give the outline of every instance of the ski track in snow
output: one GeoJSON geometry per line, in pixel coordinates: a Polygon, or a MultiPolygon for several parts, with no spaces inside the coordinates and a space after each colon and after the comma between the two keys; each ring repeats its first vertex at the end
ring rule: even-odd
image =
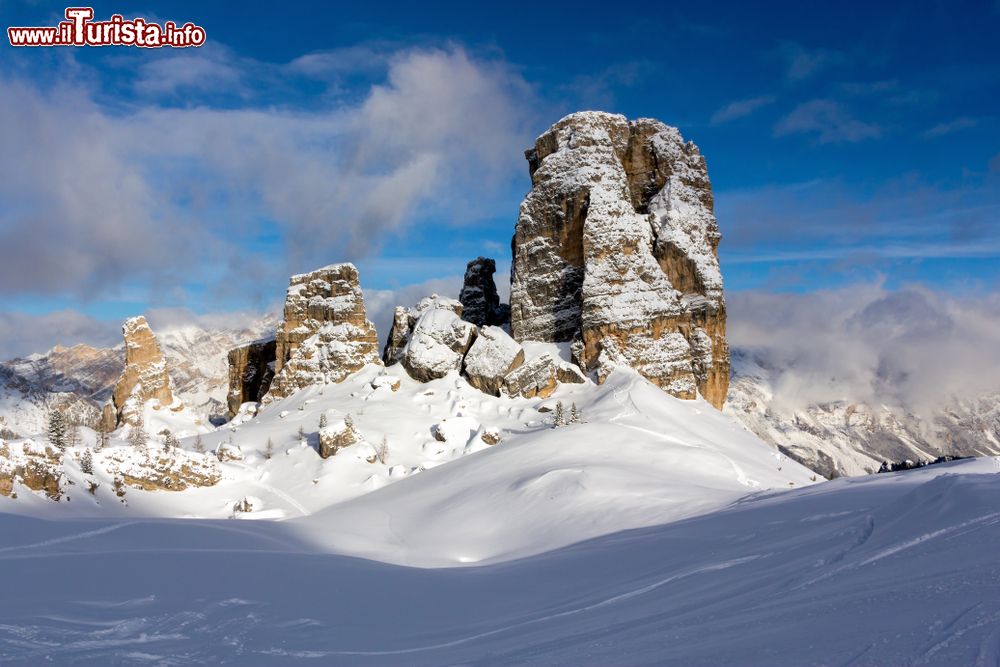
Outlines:
{"type": "Polygon", "coordinates": [[[138,522],[130,521],[110,525],[97,529],[51,539],[29,544],[4,547],[0,548],[0,553],[6,553],[52,546],[106,534],[132,525],[138,522]]]}
{"type": "Polygon", "coordinates": [[[699,567],[667,577],[648,585],[610,597],[595,603],[473,634],[451,641],[402,649],[386,650],[319,651],[274,653],[291,657],[356,656],[381,656],[413,654],[458,646],[496,635],[584,613],[619,603],[650,592],[673,582],[701,573],[722,570],[761,558],[761,555],[753,555],[699,567]]]}
{"type": "Polygon", "coordinates": [[[907,549],[911,548],[929,540],[961,530],[984,522],[988,525],[995,523],[1000,519],[1000,512],[980,516],[958,524],[927,533],[885,549],[860,562],[856,566],[863,566],[873,563],[907,549]]]}

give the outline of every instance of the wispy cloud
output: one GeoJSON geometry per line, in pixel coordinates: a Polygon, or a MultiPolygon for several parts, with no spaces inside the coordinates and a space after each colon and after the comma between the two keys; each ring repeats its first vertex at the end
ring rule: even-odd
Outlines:
{"type": "Polygon", "coordinates": [[[785,76],[791,82],[799,82],[807,79],[834,65],[840,64],[846,60],[846,56],[842,52],[823,48],[808,49],[795,42],[785,42],[778,48],[778,53],[786,61],[786,69],[785,76]]]}
{"type": "Polygon", "coordinates": [[[963,116],[950,121],[938,124],[923,132],[925,138],[936,138],[948,135],[964,130],[976,127],[979,123],[978,119],[963,116]]]}
{"type": "Polygon", "coordinates": [[[793,184],[732,191],[719,190],[716,194],[716,213],[726,232],[724,241],[720,248],[725,264],[823,261],[849,259],[864,262],[882,259],[984,257],[1000,257],[1000,232],[993,223],[1000,215],[1000,192],[987,176],[983,180],[955,187],[905,179],[886,183],[871,191],[859,191],[840,181],[823,179],[793,184]]]}
{"type": "Polygon", "coordinates": [[[756,97],[734,101],[717,110],[711,117],[710,122],[714,125],[722,124],[734,120],[748,116],[760,109],[774,103],[777,99],[772,95],[763,95],[756,97]]]}
{"type": "Polygon", "coordinates": [[[34,314],[18,312],[0,312],[0,361],[3,361],[36,353],[44,353],[56,345],[70,346],[81,343],[102,347],[114,345],[121,340],[120,323],[100,320],[73,310],[61,310],[43,314],[34,314]]]}
{"type": "Polygon", "coordinates": [[[799,105],[774,126],[774,136],[778,137],[796,134],[805,134],[813,136],[820,143],[856,142],[881,136],[883,130],[877,123],[865,122],[855,118],[848,108],[839,102],[828,99],[815,99],[799,105]]]}

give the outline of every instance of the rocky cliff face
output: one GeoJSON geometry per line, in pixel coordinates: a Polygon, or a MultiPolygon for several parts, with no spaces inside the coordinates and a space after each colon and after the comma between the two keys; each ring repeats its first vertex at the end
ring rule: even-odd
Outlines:
{"type": "Polygon", "coordinates": [[[298,389],[312,384],[337,383],[369,363],[379,363],[378,340],[374,325],[367,319],[357,270],[351,263],[329,265],[310,273],[292,276],[287,292],[282,321],[277,330],[275,357],[275,376],[264,401],[285,397],[298,389]]]}
{"type": "MultiPolygon", "coordinates": [[[[154,335],[145,318],[139,316],[127,319],[123,325],[123,334],[125,346],[125,367],[115,386],[112,395],[112,402],[117,426],[127,422],[131,423],[147,401],[157,401],[156,407],[167,407],[175,403],[166,361],[154,335]]],[[[110,411],[106,411],[106,421],[109,421],[110,411]]]]}
{"type": "Polygon", "coordinates": [[[462,318],[478,326],[503,325],[509,320],[509,306],[500,302],[493,276],[497,270],[495,260],[483,257],[468,262],[459,299],[463,307],[462,318]]]}
{"type": "Polygon", "coordinates": [[[698,392],[719,409],[725,400],[729,375],[729,355],[725,335],[725,305],[716,248],[720,239],[705,162],[695,145],[684,141],[677,129],[651,119],[628,121],[624,116],[585,111],[565,117],[537,139],[534,149],[526,151],[533,188],[522,204],[514,235],[511,298],[511,327],[515,339],[574,343],[574,355],[579,365],[602,381],[617,365],[631,366],[663,389],[681,398],[694,398],[698,392]]]}
{"type": "Polygon", "coordinates": [[[246,402],[260,402],[269,389],[274,376],[274,367],[276,356],[276,340],[272,338],[265,338],[241,345],[229,351],[227,356],[229,369],[228,378],[227,410],[230,418],[236,415],[241,405],[246,402]]]}

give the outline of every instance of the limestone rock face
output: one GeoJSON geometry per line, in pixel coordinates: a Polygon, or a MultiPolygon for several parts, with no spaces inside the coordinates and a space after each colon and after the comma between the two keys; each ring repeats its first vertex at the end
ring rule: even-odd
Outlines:
{"type": "Polygon", "coordinates": [[[729,355],[725,335],[725,305],[717,253],[720,235],[713,211],[713,199],[704,159],[694,144],[683,140],[678,130],[653,119],[627,120],[624,116],[584,111],[565,117],[538,138],[534,148],[526,152],[533,187],[521,206],[513,243],[511,326],[515,340],[573,341],[575,359],[584,370],[596,372],[599,383],[618,365],[629,365],[670,394],[692,399],[699,393],[721,409],[729,382],[729,355]]]}
{"type": "Polygon", "coordinates": [[[229,391],[227,395],[227,405],[229,418],[234,417],[244,402],[260,402],[268,390],[273,379],[276,350],[276,341],[273,337],[250,342],[228,351],[229,381],[229,391]]]}
{"type": "Polygon", "coordinates": [[[524,398],[531,398],[537,396],[543,398],[550,396],[555,390],[557,385],[556,367],[555,360],[548,354],[543,354],[529,360],[511,372],[504,378],[503,387],[508,396],[520,396],[524,398]]]}
{"type": "Polygon", "coordinates": [[[524,363],[525,355],[523,348],[501,328],[494,326],[486,326],[481,329],[478,336],[465,357],[463,370],[470,384],[483,392],[498,396],[506,376],[524,363]]]}
{"type": "Polygon", "coordinates": [[[461,369],[463,358],[470,348],[477,334],[477,326],[463,320],[452,309],[437,307],[426,309],[416,322],[401,357],[401,364],[414,379],[425,382],[442,377],[451,371],[461,369]]]}
{"type": "Polygon", "coordinates": [[[454,299],[433,294],[431,296],[422,298],[415,307],[397,306],[394,310],[393,322],[382,357],[384,364],[390,365],[401,361],[406,346],[409,341],[417,322],[423,313],[432,308],[442,308],[454,312],[457,316],[462,317],[464,311],[462,303],[454,299]]]}
{"type": "MultiPolygon", "coordinates": [[[[172,405],[174,401],[171,383],[165,359],[154,335],[143,315],[126,320],[123,326],[126,359],[124,369],[113,390],[112,400],[116,416],[115,427],[127,422],[132,423],[146,402],[154,400],[158,402],[157,407],[167,407],[172,405]]],[[[110,412],[106,412],[105,420],[109,420],[110,412]]]]}
{"type": "Polygon", "coordinates": [[[496,271],[496,263],[492,258],[479,257],[468,263],[459,300],[464,308],[462,318],[478,326],[499,325],[506,323],[509,318],[509,306],[500,302],[493,276],[496,271]]]}
{"type": "Polygon", "coordinates": [[[63,494],[62,455],[55,449],[30,440],[17,444],[6,443],[0,439],[0,495],[8,497],[16,497],[16,484],[20,484],[32,491],[42,492],[52,500],[59,501],[63,494]]]}
{"type": "Polygon", "coordinates": [[[282,321],[277,330],[275,347],[275,375],[263,402],[285,397],[308,385],[324,383],[337,383],[370,363],[379,363],[377,335],[373,324],[367,319],[357,270],[351,263],[329,265],[310,273],[293,276],[287,292],[282,321]]]}

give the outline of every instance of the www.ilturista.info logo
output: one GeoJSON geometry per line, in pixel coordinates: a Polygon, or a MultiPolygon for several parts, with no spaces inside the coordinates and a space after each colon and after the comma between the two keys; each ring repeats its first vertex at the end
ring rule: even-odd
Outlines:
{"type": "Polygon", "coordinates": [[[61,21],[56,27],[9,27],[7,31],[11,46],[19,47],[70,46],[133,46],[145,48],[174,47],[200,47],[206,40],[206,30],[188,21],[182,27],[170,20],[161,25],[138,18],[127,20],[118,14],[112,15],[109,21],[93,21],[94,11],[89,7],[70,7],[65,10],[66,21],[61,21]]]}

